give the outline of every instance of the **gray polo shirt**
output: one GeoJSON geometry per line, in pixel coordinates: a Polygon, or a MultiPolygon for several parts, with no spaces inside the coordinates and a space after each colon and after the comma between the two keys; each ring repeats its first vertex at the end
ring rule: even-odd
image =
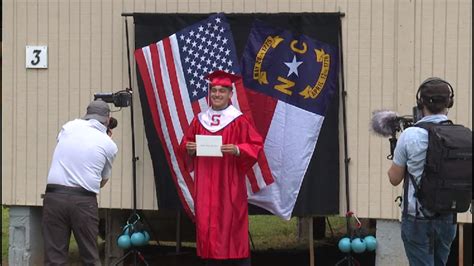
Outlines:
{"type": "Polygon", "coordinates": [[[95,119],[85,120],[79,118],[64,124],[57,138],[57,145],[54,152],[47,182],[49,184],[56,184],[73,187],[81,187],[92,192],[99,193],[100,189],[100,182],[109,178],[111,173],[112,165],[118,150],[117,146],[111,138],[106,133],[107,128],[95,119]]]}
{"type": "MultiPolygon", "coordinates": [[[[423,172],[426,157],[426,153],[428,146],[428,134],[427,130],[417,127],[410,127],[403,131],[399,138],[394,152],[393,163],[402,167],[406,167],[409,173],[414,176],[416,182],[419,183],[423,172]]],[[[415,210],[414,187],[410,179],[409,181],[408,200],[408,214],[413,216],[416,214],[415,210]]],[[[424,117],[416,123],[424,122],[429,122],[438,123],[445,120],[449,120],[447,116],[438,114],[439,115],[432,115],[424,117]]],[[[422,216],[421,212],[417,215],[422,216]]]]}

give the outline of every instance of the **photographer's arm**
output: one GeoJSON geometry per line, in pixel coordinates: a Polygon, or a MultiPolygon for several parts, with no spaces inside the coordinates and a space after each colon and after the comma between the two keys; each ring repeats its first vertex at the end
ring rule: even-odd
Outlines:
{"type": "Polygon", "coordinates": [[[100,188],[104,187],[108,181],[111,175],[112,169],[112,164],[117,154],[118,150],[117,146],[116,145],[113,141],[108,141],[109,145],[106,145],[106,160],[101,175],[102,179],[100,183],[100,188]]]}
{"type": "Polygon", "coordinates": [[[387,173],[389,178],[390,183],[394,186],[396,186],[400,184],[404,178],[405,174],[405,167],[399,166],[394,163],[393,162],[387,173]]]}
{"type": "Polygon", "coordinates": [[[400,135],[398,142],[397,140],[396,145],[394,148],[393,156],[393,160],[391,166],[388,171],[388,175],[390,183],[394,186],[398,185],[403,181],[405,176],[406,168],[408,157],[407,147],[410,147],[410,142],[411,136],[410,138],[409,132],[405,131],[400,135]]]}

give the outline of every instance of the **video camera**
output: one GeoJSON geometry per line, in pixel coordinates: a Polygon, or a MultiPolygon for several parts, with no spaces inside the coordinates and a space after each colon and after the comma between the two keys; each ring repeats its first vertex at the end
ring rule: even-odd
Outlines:
{"type": "Polygon", "coordinates": [[[371,123],[372,130],[377,134],[383,137],[389,137],[390,145],[390,153],[387,157],[387,159],[392,160],[393,158],[393,153],[396,146],[397,140],[397,133],[402,131],[409,127],[413,126],[422,116],[420,110],[415,106],[413,109],[413,114],[409,115],[399,116],[396,112],[388,110],[384,110],[374,111],[371,123]]]}
{"type": "Polygon", "coordinates": [[[110,134],[112,133],[112,129],[116,128],[118,124],[117,118],[116,120],[114,117],[110,117],[109,123],[107,127],[107,134],[111,135],[110,134]]]}
{"type": "Polygon", "coordinates": [[[95,93],[94,96],[94,100],[100,99],[107,103],[112,103],[117,107],[126,107],[130,106],[132,98],[131,91],[127,90],[123,90],[114,93],[110,92],[106,93],[95,93]]]}

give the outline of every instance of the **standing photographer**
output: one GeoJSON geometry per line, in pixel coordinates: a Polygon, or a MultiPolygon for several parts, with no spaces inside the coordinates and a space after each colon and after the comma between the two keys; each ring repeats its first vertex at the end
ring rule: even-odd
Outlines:
{"type": "MultiPolygon", "coordinates": [[[[453,214],[434,214],[424,208],[415,196],[415,189],[412,180],[408,175],[412,175],[415,182],[419,184],[423,174],[428,146],[428,131],[416,126],[408,128],[402,132],[395,149],[392,165],[388,171],[389,180],[393,186],[397,186],[405,179],[404,186],[403,209],[401,234],[405,249],[410,265],[445,265],[448,259],[451,244],[456,234],[456,226],[453,222],[453,214]]],[[[447,114],[449,109],[453,104],[453,96],[452,88],[449,83],[439,78],[432,78],[426,80],[420,85],[417,95],[417,105],[424,118],[416,123],[425,122],[439,123],[448,119],[447,114]]]]}
{"type": "Polygon", "coordinates": [[[70,236],[72,231],[77,242],[83,265],[100,265],[99,253],[97,246],[98,227],[99,223],[97,196],[101,187],[106,184],[111,173],[112,163],[117,153],[118,148],[107,132],[111,128],[109,124],[111,120],[109,105],[100,99],[89,103],[86,115],[81,119],[75,119],[64,124],[57,138],[57,142],[48,176],[46,191],[43,203],[42,229],[44,241],[44,265],[67,265],[70,236]]]}

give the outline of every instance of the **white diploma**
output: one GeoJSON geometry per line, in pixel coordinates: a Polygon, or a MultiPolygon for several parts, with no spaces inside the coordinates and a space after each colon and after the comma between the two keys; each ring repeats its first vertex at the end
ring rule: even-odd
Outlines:
{"type": "Polygon", "coordinates": [[[196,135],[196,143],[197,147],[196,154],[198,156],[203,156],[222,157],[223,155],[221,151],[222,141],[222,136],[200,135],[196,135]]]}

